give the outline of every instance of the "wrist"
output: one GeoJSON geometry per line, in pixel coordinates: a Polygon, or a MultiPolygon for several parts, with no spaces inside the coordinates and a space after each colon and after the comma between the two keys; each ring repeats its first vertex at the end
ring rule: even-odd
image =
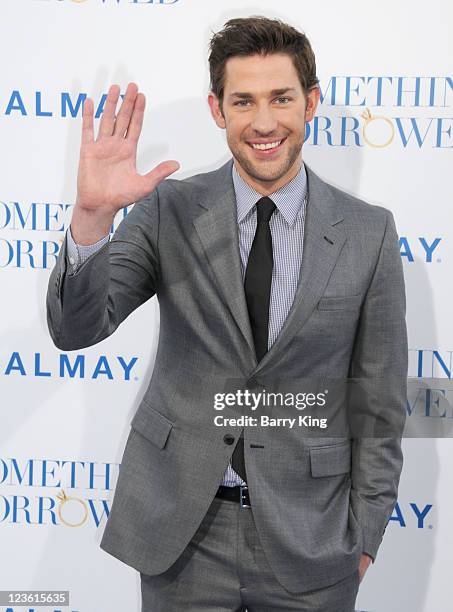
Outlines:
{"type": "Polygon", "coordinates": [[[83,246],[88,246],[94,244],[109,234],[115,215],[115,211],[92,209],[88,208],[76,203],[73,213],[70,226],[72,236],[76,244],[83,246]]]}

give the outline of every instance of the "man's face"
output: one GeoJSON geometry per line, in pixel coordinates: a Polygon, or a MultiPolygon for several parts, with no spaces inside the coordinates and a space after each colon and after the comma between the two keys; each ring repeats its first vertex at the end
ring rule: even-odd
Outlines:
{"type": "Polygon", "coordinates": [[[211,92],[208,99],[213,117],[219,127],[226,129],[227,142],[235,160],[236,166],[242,177],[258,191],[264,195],[271,193],[286,183],[297,174],[302,160],[301,151],[305,135],[305,123],[313,118],[319,97],[319,88],[313,89],[306,98],[290,55],[280,53],[265,56],[259,55],[231,58],[226,62],[223,105],[221,111],[218,98],[211,92]]]}

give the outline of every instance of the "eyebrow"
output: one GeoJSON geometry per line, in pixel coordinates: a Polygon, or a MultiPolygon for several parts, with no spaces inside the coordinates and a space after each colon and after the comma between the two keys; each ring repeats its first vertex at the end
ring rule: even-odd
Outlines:
{"type": "MultiPolygon", "coordinates": [[[[297,93],[296,89],[291,87],[285,87],[283,88],[275,89],[270,92],[271,97],[272,96],[277,96],[282,95],[289,92],[293,93],[297,93]]],[[[234,92],[228,97],[247,98],[251,98],[254,96],[250,93],[246,92],[234,92]]]]}

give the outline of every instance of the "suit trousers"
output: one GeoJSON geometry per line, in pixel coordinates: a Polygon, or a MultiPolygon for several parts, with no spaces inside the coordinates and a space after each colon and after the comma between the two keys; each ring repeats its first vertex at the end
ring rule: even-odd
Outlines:
{"type": "Polygon", "coordinates": [[[313,612],[353,612],[359,585],[359,570],[328,587],[296,594],[288,592],[276,579],[263,551],[255,525],[252,508],[241,508],[239,503],[215,497],[197,531],[183,552],[167,571],[153,576],[141,574],[142,612],[246,612],[282,612],[286,611],[313,612]]]}

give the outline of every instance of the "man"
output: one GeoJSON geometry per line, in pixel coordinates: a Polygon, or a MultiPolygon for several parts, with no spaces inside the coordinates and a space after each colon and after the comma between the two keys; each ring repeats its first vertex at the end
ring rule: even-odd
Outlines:
{"type": "MultiPolygon", "coordinates": [[[[176,161],[163,162],[143,177],[136,174],[135,157],[146,101],[135,84],[129,84],[120,111],[115,115],[120,87],[110,87],[96,141],[93,132],[93,102],[85,100],[77,197],[71,227],[48,285],[48,320],[54,344],[66,350],[89,346],[109,336],[134,309],[156,294],[160,305],[160,334],[152,381],[133,419],[122,462],[122,467],[101,548],[140,571],[144,611],[315,610],[321,612],[352,612],[361,577],[376,554],[395,503],[402,462],[400,437],[341,437],[327,429],[322,438],[305,435],[301,427],[252,425],[237,418],[254,414],[244,394],[272,389],[284,379],[299,391],[303,380],[380,379],[386,383],[387,410],[403,416],[407,367],[404,284],[393,217],[388,210],[366,204],[325,183],[301,161],[306,122],[312,120],[320,97],[314,56],[306,36],[279,21],[258,17],[231,20],[211,39],[209,107],[216,124],[225,131],[233,159],[219,169],[180,181],[166,178],[180,167],[176,161]],[[132,202],[137,202],[109,243],[108,234],[116,212],[132,202]]],[[[262,415],[269,415],[263,401],[262,415]]]]}

